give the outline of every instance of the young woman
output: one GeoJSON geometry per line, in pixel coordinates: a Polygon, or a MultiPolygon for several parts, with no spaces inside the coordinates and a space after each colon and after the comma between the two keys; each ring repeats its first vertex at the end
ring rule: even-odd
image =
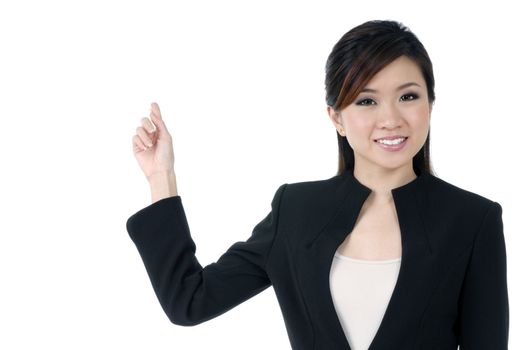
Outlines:
{"type": "Polygon", "coordinates": [[[350,30],[334,46],[326,65],[326,99],[328,114],[337,131],[339,154],[338,173],[332,178],[316,181],[282,184],[274,195],[269,214],[258,224],[245,242],[235,242],[216,262],[203,267],[197,260],[181,197],[177,194],[171,137],[162,119],[158,105],[153,102],[150,119],[144,118],[133,139],[134,154],[151,186],[153,203],[131,216],[125,225],[143,260],[161,305],[171,321],[179,325],[196,325],[222,314],[272,285],[278,299],[292,349],[421,350],[491,349],[500,350],[508,348],[509,312],[506,266],[506,256],[501,204],[455,186],[435,176],[430,165],[430,118],[435,97],[432,64],[424,47],[414,34],[400,23],[392,21],[369,21],[350,30]]]}

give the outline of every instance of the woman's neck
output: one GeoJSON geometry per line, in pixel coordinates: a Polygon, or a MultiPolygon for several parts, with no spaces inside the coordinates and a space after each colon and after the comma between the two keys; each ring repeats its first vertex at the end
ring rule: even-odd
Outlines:
{"type": "Polygon", "coordinates": [[[402,186],[414,180],[417,176],[414,171],[411,162],[409,165],[396,169],[384,169],[380,168],[376,169],[367,169],[364,167],[354,167],[354,176],[358,181],[372,190],[372,201],[378,204],[387,204],[393,202],[392,189],[402,186]]]}

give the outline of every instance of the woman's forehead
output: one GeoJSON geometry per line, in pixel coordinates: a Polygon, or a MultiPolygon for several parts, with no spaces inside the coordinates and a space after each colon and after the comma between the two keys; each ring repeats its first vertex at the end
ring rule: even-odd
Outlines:
{"type": "Polygon", "coordinates": [[[411,59],[405,56],[401,56],[384,67],[371,78],[361,92],[377,92],[385,90],[392,91],[397,91],[411,86],[416,87],[425,87],[424,80],[420,67],[411,59]]]}

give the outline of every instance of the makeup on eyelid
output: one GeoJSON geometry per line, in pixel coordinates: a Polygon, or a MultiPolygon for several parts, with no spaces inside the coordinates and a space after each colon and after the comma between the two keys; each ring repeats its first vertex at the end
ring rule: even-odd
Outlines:
{"type": "MultiPolygon", "coordinates": [[[[419,95],[415,93],[408,93],[401,96],[412,96],[412,99],[406,100],[404,102],[408,101],[412,101],[418,99],[419,97],[419,95]]],[[[369,100],[373,101],[373,99],[369,98],[363,98],[354,104],[362,106],[370,105],[371,104],[367,104],[365,105],[361,103],[369,100]]]]}

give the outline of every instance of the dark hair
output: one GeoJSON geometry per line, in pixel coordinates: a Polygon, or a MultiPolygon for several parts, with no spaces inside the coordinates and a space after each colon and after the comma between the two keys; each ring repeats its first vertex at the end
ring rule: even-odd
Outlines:
{"type": "MultiPolygon", "coordinates": [[[[429,103],[433,104],[435,100],[433,68],[427,52],[422,44],[415,35],[401,23],[388,20],[372,20],[355,27],[343,35],[333,48],[327,60],[325,81],[326,91],[326,104],[338,112],[351,104],[373,76],[383,68],[397,58],[404,55],[413,60],[420,68],[427,86],[427,91],[429,103]]],[[[354,154],[345,136],[341,136],[337,131],[339,158],[337,175],[354,168],[354,154]]],[[[413,167],[418,175],[421,169],[435,175],[431,167],[430,154],[430,129],[425,142],[413,159],[413,167]]]]}

